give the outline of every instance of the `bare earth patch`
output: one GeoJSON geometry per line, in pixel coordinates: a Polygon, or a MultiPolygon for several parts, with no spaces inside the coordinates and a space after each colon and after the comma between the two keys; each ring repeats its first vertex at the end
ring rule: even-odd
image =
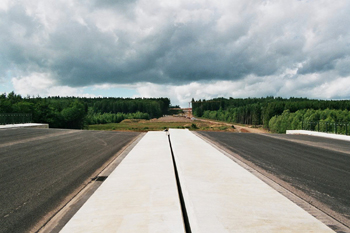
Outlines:
{"type": "Polygon", "coordinates": [[[265,129],[261,128],[253,128],[253,126],[248,126],[234,125],[237,130],[243,133],[269,133],[269,131],[265,129]]]}
{"type": "MultiPolygon", "coordinates": [[[[242,126],[244,125],[234,125],[236,132],[245,133],[269,133],[269,131],[264,129],[260,127],[261,128],[253,128],[253,126],[248,125],[242,126]]],[[[213,125],[217,124],[226,125],[232,127],[233,124],[223,122],[213,121],[215,120],[200,119],[196,119],[199,121],[208,122],[213,124],[213,125]]]]}

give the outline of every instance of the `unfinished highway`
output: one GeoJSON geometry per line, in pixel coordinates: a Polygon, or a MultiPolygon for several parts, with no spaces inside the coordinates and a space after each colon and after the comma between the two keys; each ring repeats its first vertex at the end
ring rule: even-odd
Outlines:
{"type": "MultiPolygon", "coordinates": [[[[348,224],[349,218],[350,163],[349,144],[342,141],[297,135],[267,135],[203,132],[193,133],[187,130],[178,130],[170,129],[170,138],[163,132],[149,132],[142,138],[72,218],[65,223],[61,232],[247,232],[349,232],[349,228],[340,223],[348,224]],[[308,203],[302,205],[281,191],[284,187],[294,193],[308,203]],[[317,214],[321,208],[330,212],[324,215],[317,214]],[[278,185],[271,185],[267,179],[273,180],[278,185]],[[274,190],[281,184],[281,189],[274,190]],[[311,207],[316,203],[316,208],[311,207]]],[[[137,133],[40,129],[12,129],[0,131],[0,197],[1,211],[0,232],[22,232],[29,229],[51,210],[58,206],[66,197],[85,182],[95,176],[97,170],[140,134],[137,133]]],[[[52,229],[43,229],[43,232],[52,232],[52,229]]]]}
{"type": "Polygon", "coordinates": [[[348,232],[348,228],[334,223],[332,218],[330,222],[326,218],[309,211],[309,206],[302,208],[260,179],[234,161],[207,142],[188,130],[170,129],[169,143],[165,132],[148,132],[86,203],[63,228],[61,232],[116,232],[120,233],[129,232],[194,232],[198,233],[225,232],[277,232],[319,232],[348,232]]]}

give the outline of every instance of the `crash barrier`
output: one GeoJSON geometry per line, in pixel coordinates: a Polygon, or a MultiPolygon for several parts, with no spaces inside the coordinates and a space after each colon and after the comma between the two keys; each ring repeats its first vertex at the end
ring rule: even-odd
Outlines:
{"type": "Polygon", "coordinates": [[[0,125],[13,124],[30,123],[32,122],[32,114],[26,113],[4,113],[0,114],[0,125]]]}
{"type": "Polygon", "coordinates": [[[340,134],[349,135],[350,133],[350,123],[348,122],[332,122],[320,121],[316,121],[314,122],[302,122],[302,126],[301,129],[304,130],[314,131],[321,132],[329,133],[340,134]]]}

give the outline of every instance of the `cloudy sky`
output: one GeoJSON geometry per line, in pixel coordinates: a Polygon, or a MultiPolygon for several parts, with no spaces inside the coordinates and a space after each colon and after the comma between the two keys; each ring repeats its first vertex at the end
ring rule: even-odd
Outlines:
{"type": "Polygon", "coordinates": [[[43,96],[58,95],[63,96],[170,97],[173,104],[184,105],[193,98],[198,99],[220,97],[261,97],[270,96],[319,98],[324,99],[350,99],[350,0],[219,0],[82,0],[0,0],[0,93],[13,91],[24,96],[43,96]]]}

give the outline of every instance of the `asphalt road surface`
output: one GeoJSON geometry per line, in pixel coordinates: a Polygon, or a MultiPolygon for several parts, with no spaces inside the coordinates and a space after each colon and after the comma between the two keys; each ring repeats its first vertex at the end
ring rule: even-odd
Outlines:
{"type": "Polygon", "coordinates": [[[216,142],[259,167],[265,170],[299,190],[314,198],[347,219],[345,224],[348,224],[350,219],[350,142],[345,141],[308,136],[298,135],[270,135],[248,134],[213,132],[199,132],[199,133],[216,142]]]}
{"type": "Polygon", "coordinates": [[[91,178],[92,174],[114,155],[135,138],[140,133],[128,132],[117,132],[47,129],[0,129],[0,232],[25,232],[29,229],[51,210],[57,207],[63,200],[66,197],[79,187],[86,181],[91,178]]]}

